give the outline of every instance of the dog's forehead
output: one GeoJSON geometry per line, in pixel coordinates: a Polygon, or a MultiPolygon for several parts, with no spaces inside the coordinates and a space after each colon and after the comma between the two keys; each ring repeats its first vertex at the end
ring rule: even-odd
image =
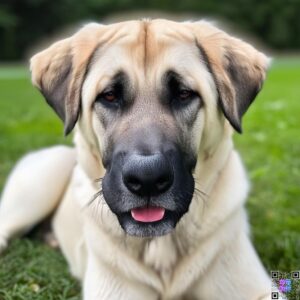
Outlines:
{"type": "Polygon", "coordinates": [[[181,22],[175,22],[167,20],[158,19],[156,20],[150,20],[130,21],[118,23],[107,25],[103,27],[104,31],[104,35],[106,40],[109,44],[121,44],[123,45],[127,44],[132,47],[133,46],[138,46],[150,40],[153,42],[163,42],[164,44],[171,43],[176,41],[181,43],[185,41],[189,42],[194,40],[194,35],[187,23],[181,22]]]}
{"type": "Polygon", "coordinates": [[[93,70],[100,76],[105,74],[104,81],[110,79],[118,72],[124,70],[129,71],[128,75],[132,80],[141,82],[142,76],[145,82],[154,82],[159,83],[163,75],[170,69],[179,69],[184,75],[195,64],[195,56],[199,54],[195,45],[195,40],[193,34],[185,24],[164,20],[143,20],[141,21],[131,21],[107,26],[105,36],[105,40],[95,52],[92,65],[93,70]]]}

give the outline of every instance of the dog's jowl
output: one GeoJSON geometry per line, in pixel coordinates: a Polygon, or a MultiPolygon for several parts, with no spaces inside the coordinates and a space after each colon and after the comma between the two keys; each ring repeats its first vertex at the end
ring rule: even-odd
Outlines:
{"type": "Polygon", "coordinates": [[[11,174],[3,193],[0,210],[0,249],[4,249],[9,239],[26,231],[53,212],[53,230],[73,275],[83,281],[84,300],[109,299],[125,300],[146,299],[257,300],[270,298],[271,283],[248,237],[249,230],[244,204],[248,191],[248,181],[241,161],[233,146],[232,135],[234,131],[242,132],[242,117],[262,87],[269,61],[267,57],[242,40],[233,37],[206,22],[188,22],[180,23],[164,20],[141,20],[109,25],[89,24],[70,37],[54,44],[31,59],[32,81],[63,122],[66,134],[74,132],[74,149],[63,146],[52,147],[30,154],[21,160],[11,174]]]}

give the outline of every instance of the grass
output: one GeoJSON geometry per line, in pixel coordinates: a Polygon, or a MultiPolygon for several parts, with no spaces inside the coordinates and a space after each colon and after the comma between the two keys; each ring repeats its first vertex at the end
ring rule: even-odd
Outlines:
{"type": "MultiPolygon", "coordinates": [[[[300,59],[284,59],[275,60],[263,90],[245,117],[243,124],[244,134],[235,136],[236,145],[242,156],[249,173],[252,184],[252,189],[247,206],[252,229],[253,240],[263,262],[268,270],[277,270],[284,272],[300,269],[300,104],[300,89],[299,85],[300,71],[300,59]]],[[[31,86],[26,69],[22,67],[7,68],[0,69],[0,189],[1,191],[8,173],[18,158],[30,150],[59,143],[71,143],[63,137],[61,123],[45,104],[38,92],[31,86]]],[[[68,273],[66,262],[59,252],[48,247],[38,238],[33,238],[24,238],[13,241],[4,255],[0,257],[0,300],[43,299],[80,299],[80,286],[68,273]]],[[[296,299],[295,292],[289,296],[292,300],[296,299]]]]}

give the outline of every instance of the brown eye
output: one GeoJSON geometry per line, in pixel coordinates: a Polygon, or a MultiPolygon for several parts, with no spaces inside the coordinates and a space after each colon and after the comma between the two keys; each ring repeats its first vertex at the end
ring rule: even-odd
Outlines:
{"type": "Polygon", "coordinates": [[[192,92],[188,90],[182,90],[180,91],[179,92],[179,98],[181,101],[185,101],[191,98],[192,96],[192,92]]]}
{"type": "Polygon", "coordinates": [[[103,94],[103,98],[108,102],[113,102],[117,100],[117,98],[114,92],[112,91],[108,91],[110,92],[107,92],[103,94]]]}
{"type": "Polygon", "coordinates": [[[104,106],[111,109],[115,109],[119,108],[122,102],[122,96],[118,90],[112,89],[108,90],[107,88],[107,91],[104,91],[97,96],[95,100],[95,105],[96,103],[100,103],[104,106]]]}

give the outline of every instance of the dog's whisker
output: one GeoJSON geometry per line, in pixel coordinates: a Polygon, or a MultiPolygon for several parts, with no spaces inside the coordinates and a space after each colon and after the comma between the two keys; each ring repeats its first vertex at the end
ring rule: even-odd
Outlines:
{"type": "Polygon", "coordinates": [[[101,190],[97,191],[88,202],[84,207],[89,207],[97,198],[102,196],[103,194],[102,188],[101,190]]]}
{"type": "Polygon", "coordinates": [[[98,216],[99,209],[101,209],[100,218],[102,223],[104,222],[103,219],[103,207],[104,201],[100,201],[102,200],[100,195],[100,198],[97,204],[97,209],[96,213],[98,216]],[[102,206],[102,208],[100,208],[100,203],[102,206]]]}
{"type": "Polygon", "coordinates": [[[208,194],[202,190],[199,186],[201,186],[201,184],[199,180],[200,179],[197,179],[194,175],[194,180],[196,184],[197,186],[198,184],[198,188],[196,185],[195,188],[195,189],[202,193],[206,196],[208,196],[208,194]]]}
{"type": "Polygon", "coordinates": [[[200,194],[206,197],[209,197],[209,195],[205,192],[196,187],[195,186],[195,191],[200,194]]]}
{"type": "Polygon", "coordinates": [[[198,197],[205,202],[206,205],[208,200],[207,198],[208,197],[198,191],[196,189],[194,192],[194,195],[198,197]]]}
{"type": "MultiPolygon", "coordinates": [[[[196,203],[198,205],[202,204],[203,206],[202,205],[203,210],[204,212],[204,210],[207,205],[207,200],[205,198],[204,199],[202,195],[196,194],[195,193],[196,203]]],[[[203,217],[203,214],[202,215],[203,217]]]]}
{"type": "Polygon", "coordinates": [[[97,200],[96,204],[93,208],[92,213],[95,218],[95,216],[98,217],[99,215],[99,209],[101,210],[100,214],[100,218],[103,223],[103,210],[102,208],[105,204],[106,206],[107,204],[104,199],[102,191],[98,191],[93,197],[95,199],[91,199],[94,201],[97,200]],[[102,206],[101,208],[100,206],[100,205],[102,206]]]}
{"type": "Polygon", "coordinates": [[[101,182],[102,183],[104,177],[99,177],[101,178],[97,178],[93,181],[95,182],[98,183],[96,182],[101,182]]]}

